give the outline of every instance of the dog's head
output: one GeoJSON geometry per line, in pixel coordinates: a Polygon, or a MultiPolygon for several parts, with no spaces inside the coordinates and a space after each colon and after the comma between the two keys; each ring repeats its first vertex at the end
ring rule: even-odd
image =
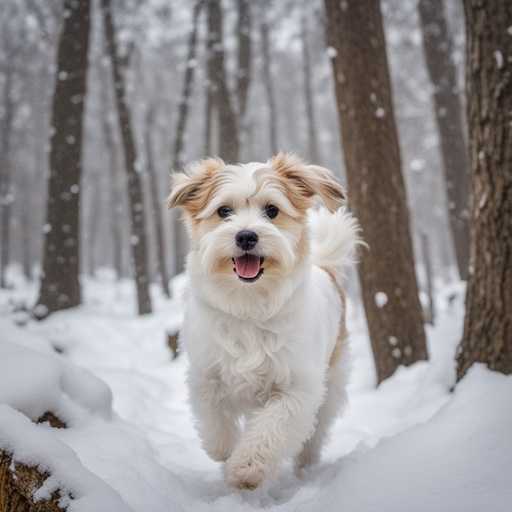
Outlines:
{"type": "Polygon", "coordinates": [[[334,211],[340,206],[345,197],[343,189],[327,169],[303,163],[299,158],[289,154],[279,154],[265,163],[254,163],[239,165],[227,165],[220,159],[203,160],[189,166],[184,172],[174,174],[171,193],[168,200],[169,207],[181,207],[185,214],[185,219],[192,242],[192,250],[197,253],[196,265],[201,265],[201,274],[224,278],[240,284],[259,283],[288,275],[304,260],[308,252],[307,211],[313,204],[315,198],[319,198],[329,210],[334,211]]]}

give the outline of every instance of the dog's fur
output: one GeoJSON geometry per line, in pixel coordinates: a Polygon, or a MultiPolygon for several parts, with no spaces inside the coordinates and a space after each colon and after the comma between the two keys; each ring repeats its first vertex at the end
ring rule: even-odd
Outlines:
{"type": "Polygon", "coordinates": [[[180,337],[190,357],[189,381],[191,401],[203,447],[212,459],[224,462],[227,483],[241,489],[253,489],[274,472],[285,457],[295,457],[297,469],[317,461],[330,424],[345,405],[348,355],[346,346],[345,301],[342,279],[344,265],[351,262],[358,240],[358,224],[342,206],[345,199],[344,191],[327,169],[306,164],[293,155],[279,154],[266,163],[226,165],[219,159],[209,159],[193,164],[183,173],[175,173],[168,206],[182,208],[192,243],[186,264],[189,283],[185,317],[180,337]],[[234,270],[233,259],[245,253],[235,243],[235,235],[246,228],[256,232],[260,240],[251,252],[264,258],[262,276],[254,282],[243,282],[234,270]],[[271,219],[263,213],[268,203],[279,207],[278,217],[271,219]],[[232,208],[232,215],[222,219],[217,212],[223,204],[232,208]],[[324,207],[315,209],[316,197],[323,201],[324,207]]]}

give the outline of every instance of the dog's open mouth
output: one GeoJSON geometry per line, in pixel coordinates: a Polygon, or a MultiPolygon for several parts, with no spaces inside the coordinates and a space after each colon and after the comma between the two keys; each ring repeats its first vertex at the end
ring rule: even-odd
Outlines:
{"type": "Polygon", "coordinates": [[[233,258],[232,259],[234,266],[233,270],[242,281],[249,282],[253,282],[260,278],[264,270],[262,266],[264,259],[263,257],[247,253],[246,253],[241,256],[233,258]]]}

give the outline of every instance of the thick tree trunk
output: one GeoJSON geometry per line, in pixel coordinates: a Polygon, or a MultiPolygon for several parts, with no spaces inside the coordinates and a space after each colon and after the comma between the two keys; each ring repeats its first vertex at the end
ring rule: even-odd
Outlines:
{"type": "Polygon", "coordinates": [[[146,153],[146,164],[149,180],[152,211],[156,241],[158,270],[164,294],[170,298],[169,279],[169,275],[167,269],[167,260],[162,213],[162,207],[165,199],[160,197],[159,190],[157,170],[154,163],[152,141],[151,133],[154,126],[154,110],[150,105],[146,113],[146,119],[144,137],[144,141],[146,153]]]}
{"type": "Polygon", "coordinates": [[[211,75],[213,82],[213,87],[214,101],[218,115],[219,125],[219,156],[229,162],[234,163],[238,161],[239,155],[239,136],[236,111],[231,96],[227,81],[224,59],[223,34],[223,15],[222,11],[221,0],[207,0],[208,10],[208,30],[209,46],[211,53],[209,60],[211,67],[211,75]]]}
{"type": "Polygon", "coordinates": [[[467,38],[466,53],[466,80],[467,88],[470,156],[472,175],[471,253],[463,337],[457,355],[457,378],[461,379],[474,362],[483,362],[491,369],[507,374],[512,373],[512,128],[510,120],[512,109],[512,37],[510,32],[512,25],[512,3],[507,0],[496,0],[492,2],[464,0],[467,38]]]}
{"type": "Polygon", "coordinates": [[[15,107],[13,96],[13,89],[14,71],[11,66],[7,66],[3,88],[3,112],[0,135],[0,215],[1,219],[0,224],[0,288],[6,288],[8,285],[6,275],[7,267],[10,261],[10,251],[11,247],[10,234],[10,226],[12,213],[13,193],[12,187],[11,148],[13,124],[15,107]]]}
{"type": "Polygon", "coordinates": [[[317,127],[314,104],[314,99],[312,83],[312,75],[313,77],[309,44],[309,34],[307,22],[307,18],[303,15],[301,22],[302,52],[304,84],[304,91],[305,109],[307,125],[307,129],[308,157],[311,162],[319,163],[319,156],[317,134],[317,127]]]}
{"type": "Polygon", "coordinates": [[[65,0],[63,12],[65,13],[58,50],[55,88],[52,113],[52,128],[48,185],[48,200],[43,253],[42,278],[36,315],[43,316],[54,311],[76,306],[81,303],[81,292],[79,279],[80,261],[80,184],[82,168],[82,133],[87,79],[90,24],[90,1],[65,0]]]}
{"type": "Polygon", "coordinates": [[[394,115],[382,17],[379,2],[375,0],[350,0],[342,4],[337,0],[325,0],[327,15],[329,44],[337,51],[333,61],[333,69],[350,200],[351,205],[362,226],[364,237],[370,249],[362,252],[359,274],[363,299],[379,382],[392,375],[399,365],[408,365],[427,358],[427,352],[421,305],[419,300],[405,188],[402,174],[397,130],[394,115]]]}
{"type": "MultiPolygon", "coordinates": [[[[277,154],[279,150],[279,146],[277,138],[277,109],[273,84],[271,65],[269,33],[269,28],[267,20],[264,18],[260,24],[261,51],[262,53],[262,66],[263,82],[266,94],[268,107],[269,136],[270,138],[270,149],[272,154],[277,154]]],[[[265,18],[265,12],[261,13],[265,18]]]]}
{"type": "Polygon", "coordinates": [[[249,0],[237,0],[238,17],[237,22],[238,46],[237,92],[238,104],[238,124],[240,135],[240,146],[243,147],[243,143],[246,138],[247,129],[246,122],[246,115],[251,77],[252,51],[252,38],[251,34],[252,28],[252,21],[251,8],[249,0]]]}
{"type": "Polygon", "coordinates": [[[435,115],[441,146],[441,154],[447,187],[448,205],[448,212],[459,273],[462,279],[467,280],[469,261],[469,164],[467,156],[460,95],[457,87],[456,68],[452,57],[453,43],[445,17],[443,0],[420,0],[418,4],[419,15],[423,36],[423,45],[426,64],[433,87],[433,96],[435,115]]]}
{"type": "Polygon", "coordinates": [[[126,96],[124,79],[122,75],[120,62],[112,16],[111,0],[102,0],[102,7],[105,37],[112,69],[115,97],[119,123],[123,145],[125,166],[127,175],[128,193],[130,207],[132,259],[134,268],[139,315],[150,313],[152,308],[149,290],[149,282],[147,262],[147,246],[145,226],[145,213],[142,189],[141,178],[136,168],[137,154],[131,123],[131,118],[126,96]]]}

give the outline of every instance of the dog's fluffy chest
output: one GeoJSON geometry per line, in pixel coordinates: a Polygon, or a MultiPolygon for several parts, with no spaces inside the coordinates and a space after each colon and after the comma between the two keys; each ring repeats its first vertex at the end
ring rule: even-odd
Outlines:
{"type": "Polygon", "coordinates": [[[222,382],[231,400],[249,404],[266,402],[272,390],[287,386],[290,379],[290,369],[287,363],[287,355],[286,336],[271,331],[247,321],[225,317],[215,322],[212,334],[215,342],[218,347],[216,365],[222,382]]]}

